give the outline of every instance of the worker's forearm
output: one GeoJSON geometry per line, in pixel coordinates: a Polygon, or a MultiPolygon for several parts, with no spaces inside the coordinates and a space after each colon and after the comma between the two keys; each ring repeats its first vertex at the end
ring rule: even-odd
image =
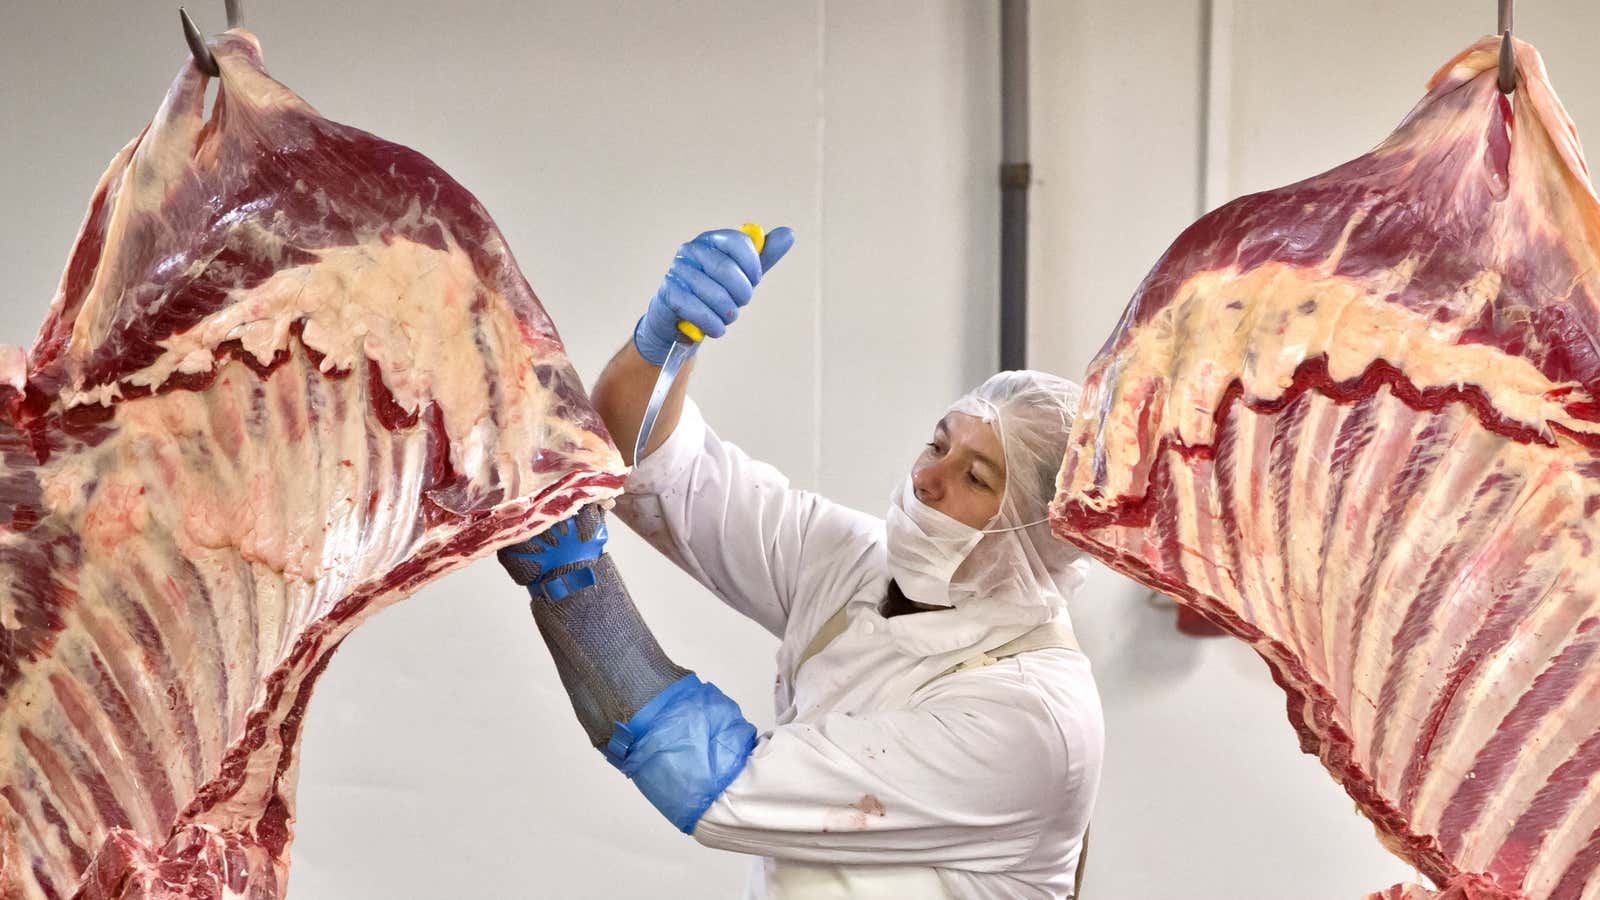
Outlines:
{"type": "MultiPolygon", "coordinates": [[[[633,452],[643,416],[660,370],[639,354],[630,340],[608,363],[592,389],[591,400],[628,465],[634,465],[633,452]]],[[[680,418],[687,382],[695,361],[692,357],[684,363],[659,413],[646,451],[647,455],[661,445],[674,431],[680,418]]]]}
{"type": "Polygon", "coordinates": [[[514,581],[529,588],[534,616],[578,719],[592,744],[637,786],[654,807],[685,833],[692,833],[702,814],[737,776],[757,741],[756,732],[731,698],[668,659],[635,606],[610,555],[604,551],[607,535],[603,514],[592,504],[543,534],[500,550],[499,557],[514,581]]]}

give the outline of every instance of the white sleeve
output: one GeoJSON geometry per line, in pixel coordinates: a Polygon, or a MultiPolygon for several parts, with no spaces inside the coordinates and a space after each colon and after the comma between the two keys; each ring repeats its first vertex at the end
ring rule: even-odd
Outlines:
{"type": "Polygon", "coordinates": [[[703,816],[692,834],[700,844],[725,850],[812,863],[922,865],[982,872],[1003,872],[1030,854],[1059,803],[1067,772],[1066,743],[1040,698],[1026,693],[956,689],[911,708],[868,714],[830,714],[812,723],[783,725],[763,737],[738,777],[703,816]]]}
{"type": "MultiPolygon", "coordinates": [[[[696,404],[686,399],[680,422],[665,442],[632,469],[615,513],[637,533],[730,606],[782,638],[806,573],[847,575],[859,571],[856,561],[872,551],[880,525],[876,519],[806,491],[796,490],[776,468],[752,459],[737,446],[723,441],[709,428],[696,404]]],[[[804,601],[825,602],[838,586],[807,579],[804,601]]]]}

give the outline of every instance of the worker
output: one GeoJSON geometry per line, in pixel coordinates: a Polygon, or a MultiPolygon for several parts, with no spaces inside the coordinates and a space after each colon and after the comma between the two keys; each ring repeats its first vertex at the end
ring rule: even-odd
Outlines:
{"type": "MultiPolygon", "coordinates": [[[[776,727],[759,736],[732,700],[667,658],[639,617],[605,548],[605,516],[592,506],[537,538],[500,551],[503,564],[533,595],[533,611],[589,738],[671,822],[703,845],[757,856],[748,896],[804,900],[831,898],[1073,898],[1101,766],[1104,722],[1089,662],[1074,641],[1065,604],[1083,581],[1087,563],[1074,548],[1052,536],[1046,513],[1079,392],[1072,382],[1036,371],[999,373],[950,407],[893,494],[884,520],[792,487],[780,473],[719,438],[686,395],[688,365],[672,385],[642,459],[634,460],[616,515],[717,597],[777,636],[776,727]]],[[[593,389],[594,404],[626,457],[680,318],[719,339],[734,325],[763,277],[794,243],[791,230],[780,227],[759,251],[747,235],[732,229],[706,232],[680,248],[627,345],[610,361],[593,389]]]]}

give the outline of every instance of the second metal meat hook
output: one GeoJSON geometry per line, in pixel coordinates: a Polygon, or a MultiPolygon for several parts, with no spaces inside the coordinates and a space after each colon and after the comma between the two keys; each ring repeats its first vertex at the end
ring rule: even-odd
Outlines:
{"type": "MultiPolygon", "coordinates": [[[[219,77],[220,70],[213,55],[207,46],[201,33],[184,8],[180,6],[180,19],[186,41],[197,66],[202,72],[211,77],[219,77]]],[[[227,24],[230,29],[238,27],[242,24],[243,12],[243,0],[226,0],[225,5],[227,24]]]]}
{"type": "Polygon", "coordinates": [[[180,19],[185,38],[196,66],[206,75],[214,78],[221,74],[215,59],[194,22],[184,9],[180,6],[180,19]]]}
{"type": "Polygon", "coordinates": [[[1510,94],[1516,89],[1516,77],[1512,42],[1513,12],[1514,0],[1498,0],[1498,32],[1502,37],[1498,60],[1497,86],[1503,94],[1510,94]]]}

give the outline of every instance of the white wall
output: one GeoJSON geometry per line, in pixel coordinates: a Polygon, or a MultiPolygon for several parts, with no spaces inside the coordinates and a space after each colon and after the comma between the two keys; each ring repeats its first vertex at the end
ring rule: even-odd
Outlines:
{"type": "MultiPolygon", "coordinates": [[[[253,0],[247,11],[273,73],[328,115],[422,150],[476,193],[498,220],[586,379],[625,341],[678,244],[705,228],[754,221],[795,226],[800,240],[728,339],[702,352],[695,393],[720,431],[809,487],[876,511],[946,403],[994,367],[991,305],[996,276],[997,12],[963,0],[754,4],[735,0],[662,3],[253,0]]],[[[486,560],[374,618],[333,659],[308,714],[291,888],[300,899],[734,897],[744,880],[745,859],[701,848],[671,828],[585,744],[519,592],[486,560]]],[[[148,121],[185,52],[172,3],[8,0],[0,24],[0,231],[6,277],[0,342],[27,344],[41,321],[95,180],[111,156],[148,121]]],[[[730,613],[628,534],[612,542],[637,600],[672,656],[723,686],[758,724],[770,723],[773,638],[730,613]]],[[[221,27],[222,3],[189,2],[202,27],[221,27]]]]}
{"type": "MultiPolygon", "coordinates": [[[[1183,226],[1196,217],[1201,182],[1210,204],[1304,178],[1360,154],[1383,139],[1420,96],[1432,71],[1495,25],[1494,4],[1436,0],[1406,3],[1214,0],[1211,169],[1199,167],[1201,2],[1160,0],[1034,2],[1034,162],[1039,182],[1034,197],[1030,352],[1035,365],[1077,376],[1099,348],[1144,274],[1183,226]]],[[[1381,848],[1368,824],[1313,757],[1299,754],[1278,689],[1255,654],[1233,640],[1197,641],[1175,633],[1170,606],[1101,568],[1073,610],[1079,635],[1096,666],[1108,719],[1107,765],[1094,827],[1086,896],[1100,898],[1351,899],[1416,874],[1381,848]]],[[[1586,0],[1521,3],[1516,31],[1541,49],[1556,88],[1581,129],[1600,130],[1600,62],[1591,45],[1600,28],[1600,7],[1586,0]]]]}

